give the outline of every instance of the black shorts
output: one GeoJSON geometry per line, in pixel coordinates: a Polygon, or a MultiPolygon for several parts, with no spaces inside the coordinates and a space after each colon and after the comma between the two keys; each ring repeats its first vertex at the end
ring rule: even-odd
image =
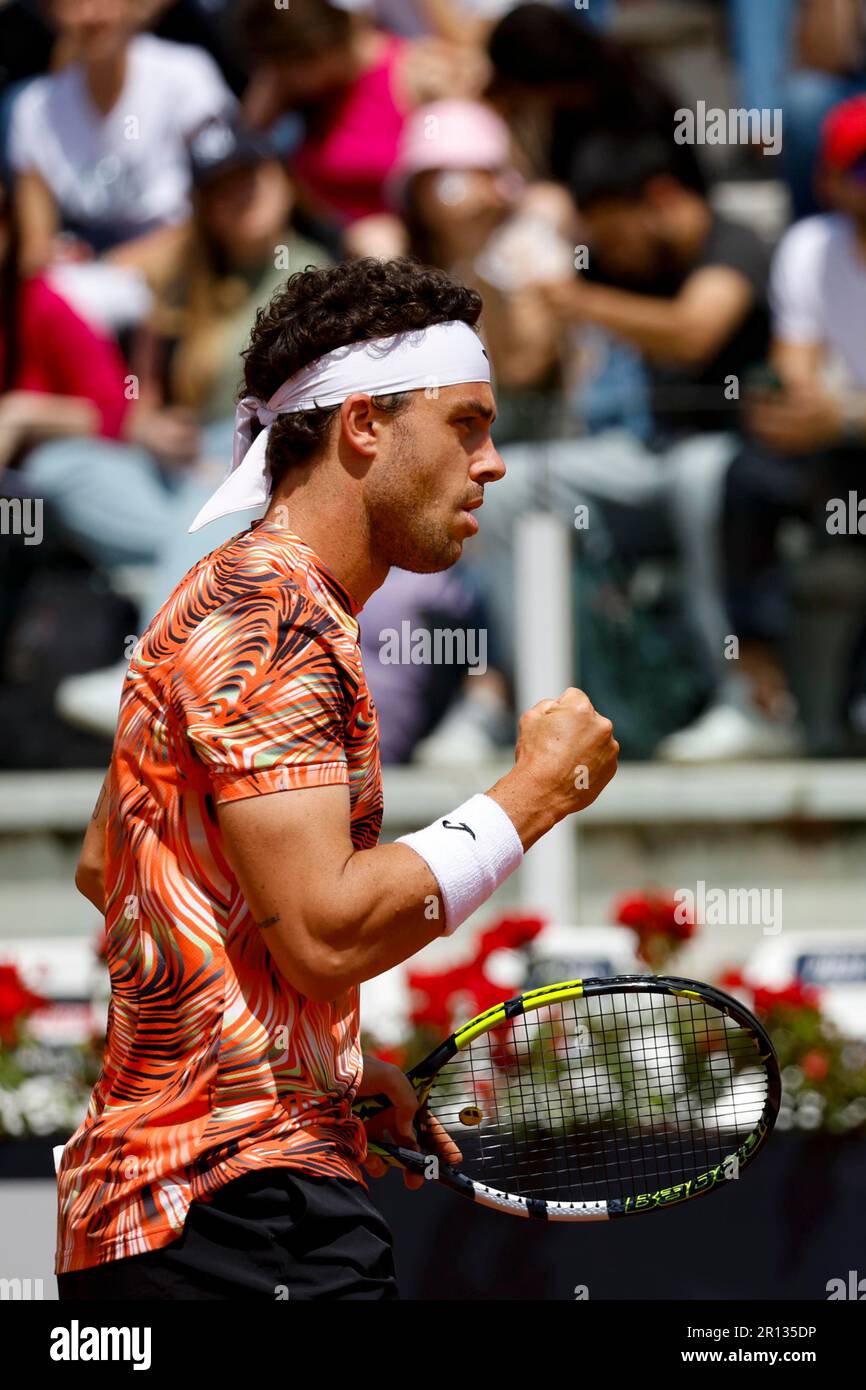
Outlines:
{"type": "Polygon", "coordinates": [[[181,1237],[162,1248],[57,1276],[59,1300],[227,1300],[253,1298],[278,1300],[341,1299],[374,1300],[398,1298],[390,1230],[361,1184],[342,1178],[316,1178],[288,1168],[271,1168],[242,1175],[218,1189],[208,1201],[192,1201],[181,1237]]]}

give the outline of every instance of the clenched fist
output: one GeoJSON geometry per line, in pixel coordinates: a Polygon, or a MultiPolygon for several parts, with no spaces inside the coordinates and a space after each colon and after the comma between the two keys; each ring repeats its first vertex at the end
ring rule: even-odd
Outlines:
{"type": "Polygon", "coordinates": [[[514,768],[487,793],[509,814],[526,849],[555,824],[573,812],[583,810],[595,800],[616,772],[619,749],[610,720],[597,712],[585,692],[571,686],[557,699],[543,699],[521,716],[514,768]]]}

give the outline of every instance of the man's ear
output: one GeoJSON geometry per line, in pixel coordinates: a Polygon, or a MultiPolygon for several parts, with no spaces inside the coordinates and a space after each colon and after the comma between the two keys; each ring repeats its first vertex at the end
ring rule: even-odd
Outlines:
{"type": "Polygon", "coordinates": [[[358,392],[347,397],[340,407],[340,428],[343,439],[356,451],[371,457],[375,454],[377,446],[376,412],[369,393],[358,392]]]}

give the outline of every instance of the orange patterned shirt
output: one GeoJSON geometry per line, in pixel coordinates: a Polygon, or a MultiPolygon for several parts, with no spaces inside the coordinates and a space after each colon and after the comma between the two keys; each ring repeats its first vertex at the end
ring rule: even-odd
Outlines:
{"type": "Polygon", "coordinates": [[[355,601],[298,537],[269,521],[259,521],[200,561],[181,581],[138,644],[125,682],[110,769],[105,875],[108,958],[112,988],[104,1062],[84,1121],[66,1145],[59,1174],[57,1274],[163,1247],[180,1235],[189,1205],[250,1170],[280,1166],[363,1181],[358,1165],[365,1155],[365,1132],[351,1112],[362,1068],[357,987],[333,1002],[316,1003],[301,995],[278,971],[223,853],[214,804],[291,788],[346,782],[350,789],[352,842],[357,849],[375,847],[381,826],[382,796],[377,717],[361,666],[355,601]]]}

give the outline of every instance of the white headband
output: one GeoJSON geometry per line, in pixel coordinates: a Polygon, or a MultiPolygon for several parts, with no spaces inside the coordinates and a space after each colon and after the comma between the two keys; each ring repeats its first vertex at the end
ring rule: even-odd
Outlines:
{"type": "Polygon", "coordinates": [[[255,396],[243,397],[236,410],[233,456],[228,476],[199,512],[188,530],[192,533],[211,521],[234,512],[263,506],[268,502],[270,489],[266,468],[266,449],[271,424],[278,415],[339,405],[356,390],[381,395],[423,388],[432,389],[465,382],[490,382],[490,361],[475,330],[459,319],[417,330],[345,345],[313,361],[285,382],[265,404],[255,396]],[[256,418],[263,427],[252,441],[252,422],[256,418]]]}

